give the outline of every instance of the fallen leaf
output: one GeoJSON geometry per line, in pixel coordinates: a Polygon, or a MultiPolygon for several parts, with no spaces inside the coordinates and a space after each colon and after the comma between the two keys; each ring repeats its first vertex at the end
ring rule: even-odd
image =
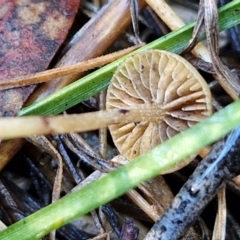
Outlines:
{"type": "MultiPolygon", "coordinates": [[[[3,79],[7,80],[11,78],[25,75],[42,71],[46,69],[57,50],[64,40],[71,26],[79,6],[80,0],[70,0],[50,1],[44,0],[40,1],[22,0],[15,0],[11,1],[7,0],[1,0],[0,3],[0,61],[0,80],[3,79]]],[[[14,116],[18,111],[34,89],[35,85],[18,88],[8,90],[0,91],[0,116],[14,116]]]]}

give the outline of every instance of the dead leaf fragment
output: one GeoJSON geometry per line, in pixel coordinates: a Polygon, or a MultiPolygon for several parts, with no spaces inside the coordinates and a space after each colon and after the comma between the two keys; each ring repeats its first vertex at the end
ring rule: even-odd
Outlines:
{"type": "MultiPolygon", "coordinates": [[[[6,79],[6,81],[11,78],[45,70],[49,64],[56,51],[65,38],[72,23],[80,2],[79,0],[53,1],[34,1],[28,0],[12,1],[4,0],[0,2],[0,37],[1,41],[0,50],[0,79],[6,79]]],[[[0,116],[14,116],[34,89],[34,85],[29,87],[0,91],[0,116]]]]}

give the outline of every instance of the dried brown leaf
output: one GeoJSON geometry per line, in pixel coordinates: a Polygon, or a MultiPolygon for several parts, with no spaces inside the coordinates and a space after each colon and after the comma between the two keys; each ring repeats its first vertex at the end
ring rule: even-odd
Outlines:
{"type": "MultiPolygon", "coordinates": [[[[25,1],[12,1],[4,0],[0,2],[1,14],[1,19],[0,28],[1,34],[0,57],[0,79],[9,79],[18,76],[25,75],[46,69],[54,54],[65,38],[72,23],[79,5],[79,0],[55,1],[45,1],[39,2],[29,0],[25,1]]],[[[28,86],[30,87],[7,90],[0,92],[0,116],[14,116],[35,88],[35,86],[28,86]]]]}
{"type": "Polygon", "coordinates": [[[225,65],[223,63],[219,57],[218,55],[219,51],[219,35],[218,16],[217,5],[215,0],[204,0],[204,19],[207,41],[212,60],[213,67],[219,83],[230,96],[235,100],[237,100],[240,93],[240,87],[239,80],[236,75],[232,74],[229,68],[225,65]]]}
{"type": "Polygon", "coordinates": [[[194,48],[197,43],[199,39],[202,35],[205,29],[204,28],[204,0],[200,0],[199,5],[198,15],[197,18],[196,23],[193,30],[192,37],[189,42],[189,44],[183,52],[184,53],[190,51],[194,48]]]}

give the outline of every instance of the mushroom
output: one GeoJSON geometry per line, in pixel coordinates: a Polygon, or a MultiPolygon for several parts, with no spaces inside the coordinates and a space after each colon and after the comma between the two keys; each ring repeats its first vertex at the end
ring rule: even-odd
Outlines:
{"type": "MultiPolygon", "coordinates": [[[[114,142],[120,153],[130,160],[144,153],[182,131],[201,121],[212,113],[211,98],[211,94],[207,83],[195,68],[183,58],[173,53],[157,50],[150,50],[133,55],[121,64],[113,76],[107,91],[106,104],[106,109],[127,109],[125,110],[138,109],[142,112],[146,111],[144,120],[139,122],[124,123],[108,126],[114,142]]],[[[165,173],[175,171],[187,165],[196,155],[183,161],[179,164],[165,173]]]]}

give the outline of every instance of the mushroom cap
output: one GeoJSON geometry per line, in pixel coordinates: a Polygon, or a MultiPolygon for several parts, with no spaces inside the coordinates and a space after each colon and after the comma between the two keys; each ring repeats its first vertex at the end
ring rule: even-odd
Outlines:
{"type": "MultiPolygon", "coordinates": [[[[112,125],[108,127],[114,142],[120,153],[130,160],[144,153],[182,131],[201,121],[212,113],[211,96],[210,90],[206,82],[196,69],[187,61],[178,55],[169,52],[158,50],[150,50],[133,55],[120,65],[113,76],[107,91],[106,104],[106,109],[125,109],[151,107],[152,105],[157,106],[163,111],[163,119],[157,122],[146,121],[112,125]]],[[[164,173],[173,172],[187,165],[196,155],[194,155],[178,164],[164,173]]]]}

